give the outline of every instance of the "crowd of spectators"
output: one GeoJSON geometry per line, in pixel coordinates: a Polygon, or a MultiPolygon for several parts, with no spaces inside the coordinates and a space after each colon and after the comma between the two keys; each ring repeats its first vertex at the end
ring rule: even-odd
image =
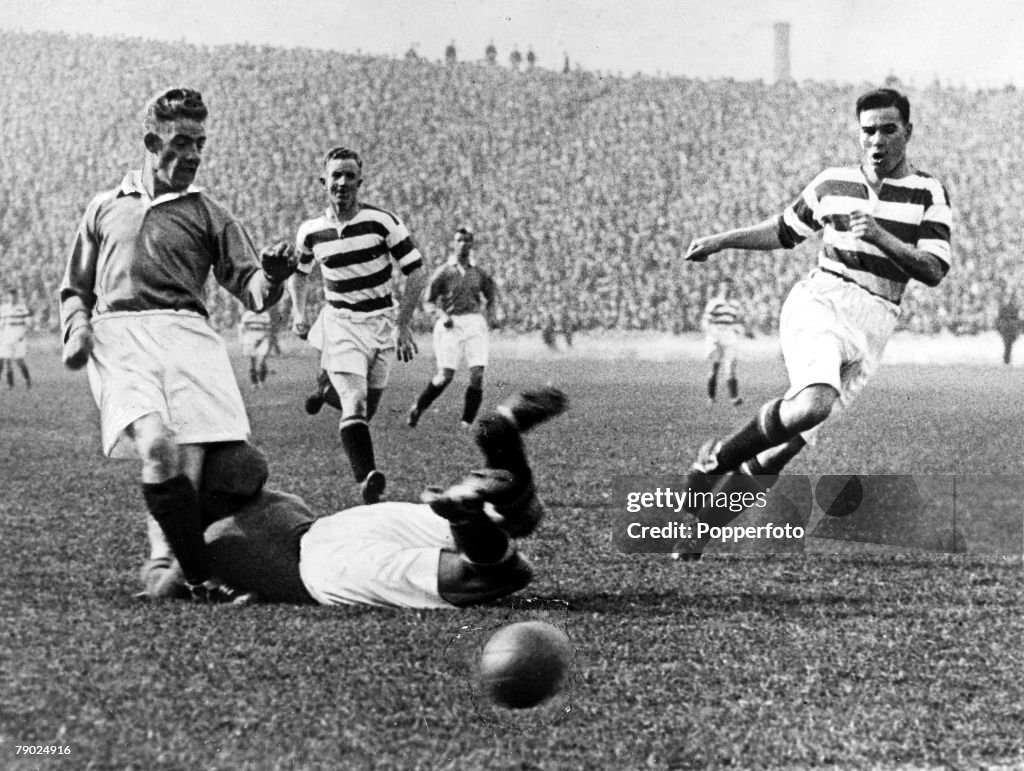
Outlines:
{"type": "MultiPolygon", "coordinates": [[[[156,89],[183,83],[202,90],[210,109],[209,140],[199,182],[241,217],[259,245],[293,235],[299,222],[325,206],[316,164],[326,148],[341,143],[360,150],[365,159],[363,199],[395,211],[406,221],[432,266],[442,261],[454,227],[469,224],[477,234],[478,253],[502,288],[500,323],[518,331],[542,330],[552,317],[569,318],[576,329],[695,331],[706,299],[722,273],[730,274],[756,328],[771,333],[787,291],[813,264],[814,245],[771,255],[730,252],[700,267],[680,259],[692,237],[757,221],[780,211],[824,165],[855,163],[859,155],[853,101],[869,84],[743,82],[490,67],[480,63],[395,59],[263,46],[215,46],[36,33],[0,33],[0,244],[0,283],[21,287],[44,328],[57,329],[56,292],[78,220],[93,193],[116,186],[127,169],[141,163],[141,106],[156,89]]],[[[903,326],[921,332],[972,332],[991,327],[1002,288],[1022,281],[1019,202],[1024,186],[1024,97],[1011,88],[983,91],[935,85],[909,89],[915,126],[910,160],[945,183],[955,206],[954,266],[936,290],[915,285],[904,305],[903,326]]],[[[209,304],[214,324],[233,328],[240,310],[232,298],[211,286],[209,304]]]]}

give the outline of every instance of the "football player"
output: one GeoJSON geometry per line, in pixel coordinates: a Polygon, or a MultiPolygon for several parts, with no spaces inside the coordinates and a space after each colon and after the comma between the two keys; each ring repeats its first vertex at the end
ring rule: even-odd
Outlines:
{"type": "Polygon", "coordinates": [[[265,383],[268,373],[267,360],[271,345],[271,332],[272,320],[269,313],[246,310],[241,317],[239,325],[239,335],[244,354],[249,359],[249,377],[251,386],[254,390],[265,383]]]}
{"type": "MultiPolygon", "coordinates": [[[[839,407],[850,403],[875,371],[896,325],[907,284],[912,278],[930,287],[938,285],[951,265],[951,206],[945,189],[936,179],[910,166],[906,151],[913,132],[908,98],[894,89],[882,88],[865,93],[855,102],[863,154],[860,166],[825,169],[782,214],[748,227],[695,239],[685,258],[698,263],[725,249],[770,250],[793,247],[816,232],[824,231],[817,269],[792,289],[781,311],[780,338],[791,386],[784,396],[764,404],[750,422],[734,434],[705,444],[691,467],[688,487],[702,493],[722,484],[748,484],[741,479],[729,479],[736,472],[750,480],[775,476],[815,437],[822,423],[839,407]]],[[[699,555],[705,543],[681,544],[676,554],[699,555]]],[[[703,520],[713,515],[720,526],[723,512],[701,512],[697,516],[703,520]]]]}
{"type": "Polygon", "coordinates": [[[26,362],[27,350],[26,336],[32,319],[32,312],[22,300],[19,290],[12,288],[7,292],[7,302],[0,304],[0,375],[6,370],[6,377],[9,389],[15,386],[14,365],[18,366],[27,388],[31,389],[31,376],[26,362]]]}
{"type": "Polygon", "coordinates": [[[415,428],[422,414],[443,392],[451,382],[463,356],[469,368],[469,382],[464,395],[462,425],[467,428],[473,423],[482,402],[484,373],[488,362],[489,346],[488,331],[493,325],[493,315],[496,298],[496,286],[490,274],[479,267],[472,255],[475,235],[468,227],[459,227],[453,237],[453,254],[432,276],[427,287],[427,303],[439,309],[439,316],[434,326],[433,337],[437,371],[408,411],[407,424],[415,428]]]}
{"type": "Polygon", "coordinates": [[[724,278],[719,282],[718,293],[708,301],[702,316],[701,325],[705,335],[705,343],[706,355],[711,365],[707,388],[708,399],[711,404],[715,403],[719,371],[724,364],[728,392],[733,405],[740,406],[743,401],[739,394],[738,381],[736,377],[736,349],[739,335],[745,331],[739,306],[732,298],[732,279],[724,278]]]}
{"type": "Polygon", "coordinates": [[[88,365],[89,382],[100,413],[103,450],[110,457],[140,457],[143,494],[150,514],[151,554],[177,557],[192,596],[201,601],[240,602],[246,597],[213,577],[203,539],[198,491],[207,445],[248,438],[250,426],[224,341],[209,325],[205,283],[212,272],[219,283],[251,310],[262,310],[277,302],[294,267],[284,243],[257,253],[246,231],[225,207],[193,184],[205,149],[207,108],[199,91],[174,87],[159,93],[147,103],[142,122],[143,167],[129,172],[118,187],[95,196],[84,211],[60,289],[64,364],[74,371],[88,365]]]}
{"type": "Polygon", "coordinates": [[[292,331],[321,350],[321,366],[337,394],[343,410],[338,427],[341,443],[364,502],[373,503],[381,499],[387,480],[377,467],[369,422],[385,390],[393,357],[410,362],[417,351],[410,324],[425,283],[422,256],[403,222],[392,213],[360,201],[359,190],[363,181],[363,160],[356,151],[340,146],[328,150],[322,161],[320,180],[330,206],[320,216],[301,223],[297,233],[298,269],[287,285],[292,298],[292,331]],[[311,330],[306,317],[307,278],[316,263],[320,266],[326,302],[311,330]],[[394,264],[407,277],[400,301],[395,301],[392,274],[394,264]]]}
{"type": "MultiPolygon", "coordinates": [[[[249,444],[229,445],[208,455],[203,493],[204,511],[210,524],[206,531],[207,550],[219,578],[257,594],[264,601],[330,605],[368,605],[416,608],[454,608],[490,601],[525,587],[533,576],[531,567],[514,542],[533,533],[544,513],[520,435],[566,409],[566,396],[554,387],[520,394],[479,419],[474,426],[475,438],[487,465],[448,489],[428,488],[421,503],[388,502],[359,506],[318,519],[299,497],[263,488],[267,466],[249,444]]],[[[158,599],[182,597],[181,577],[175,564],[154,561],[144,570],[145,598],[158,599]]]]}

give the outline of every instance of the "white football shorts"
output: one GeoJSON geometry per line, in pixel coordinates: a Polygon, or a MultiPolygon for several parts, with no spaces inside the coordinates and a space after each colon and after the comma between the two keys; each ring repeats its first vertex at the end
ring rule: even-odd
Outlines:
{"type": "MultiPolygon", "coordinates": [[[[816,269],[810,276],[793,287],[782,308],[780,320],[780,342],[790,381],[787,399],[813,384],[829,384],[838,391],[843,407],[850,404],[877,369],[887,344],[895,330],[899,315],[899,307],[870,293],[850,282],[816,269]]],[[[802,435],[812,444],[816,428],[802,435]]]]}
{"type": "Polygon", "coordinates": [[[705,338],[705,354],[707,359],[714,364],[724,362],[729,366],[735,361],[739,332],[735,325],[709,324],[705,338]]]}
{"type": "Polygon", "coordinates": [[[356,318],[349,313],[325,304],[310,330],[308,341],[310,345],[321,352],[321,368],[329,372],[340,372],[360,375],[367,378],[368,389],[382,389],[386,387],[395,353],[395,322],[390,314],[381,314],[356,318]]]}
{"type": "Polygon", "coordinates": [[[244,331],[242,334],[242,345],[243,353],[246,357],[253,358],[267,358],[270,348],[270,337],[268,333],[261,331],[244,331]]]}
{"type": "Polygon", "coordinates": [[[455,608],[439,595],[438,574],[441,551],[454,549],[449,523],[437,515],[427,505],[399,502],[388,502],[367,506],[359,506],[316,520],[302,538],[300,546],[300,575],[308,592],[318,603],[326,605],[368,605],[414,608],[455,608]]]}
{"type": "Polygon", "coordinates": [[[438,368],[457,370],[464,353],[468,367],[487,367],[489,355],[489,336],[486,318],[481,314],[464,314],[451,317],[454,323],[452,328],[445,328],[442,319],[438,319],[433,329],[433,345],[438,368]]]}
{"type": "Polygon", "coordinates": [[[95,344],[88,366],[89,382],[100,413],[103,452],[110,457],[137,457],[133,441],[124,433],[129,425],[146,414],[157,413],[173,433],[178,444],[201,444],[248,439],[250,428],[243,401],[224,342],[199,314],[170,311],[104,314],[92,322],[95,344]]]}

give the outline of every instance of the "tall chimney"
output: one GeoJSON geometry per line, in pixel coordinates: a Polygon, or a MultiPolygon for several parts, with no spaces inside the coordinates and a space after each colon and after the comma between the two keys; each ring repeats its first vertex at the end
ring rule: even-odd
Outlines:
{"type": "Polygon", "coordinates": [[[775,82],[782,82],[791,80],[790,65],[790,24],[786,22],[779,22],[774,24],[775,51],[775,82]]]}

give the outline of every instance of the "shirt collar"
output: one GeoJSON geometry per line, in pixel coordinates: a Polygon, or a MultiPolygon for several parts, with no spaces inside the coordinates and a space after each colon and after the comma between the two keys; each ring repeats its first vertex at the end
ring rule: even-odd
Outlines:
{"type": "MultiPolygon", "coordinates": [[[[448,266],[457,267],[463,270],[463,266],[459,262],[458,255],[453,254],[448,257],[447,262],[448,266]]],[[[468,262],[468,267],[476,267],[476,259],[471,253],[468,262]]]]}
{"type": "Polygon", "coordinates": [[[129,195],[139,195],[148,200],[150,207],[188,195],[198,193],[202,189],[191,183],[186,190],[164,194],[149,200],[149,194],[143,183],[141,170],[136,169],[128,172],[122,181],[118,194],[122,196],[129,195]]]}

